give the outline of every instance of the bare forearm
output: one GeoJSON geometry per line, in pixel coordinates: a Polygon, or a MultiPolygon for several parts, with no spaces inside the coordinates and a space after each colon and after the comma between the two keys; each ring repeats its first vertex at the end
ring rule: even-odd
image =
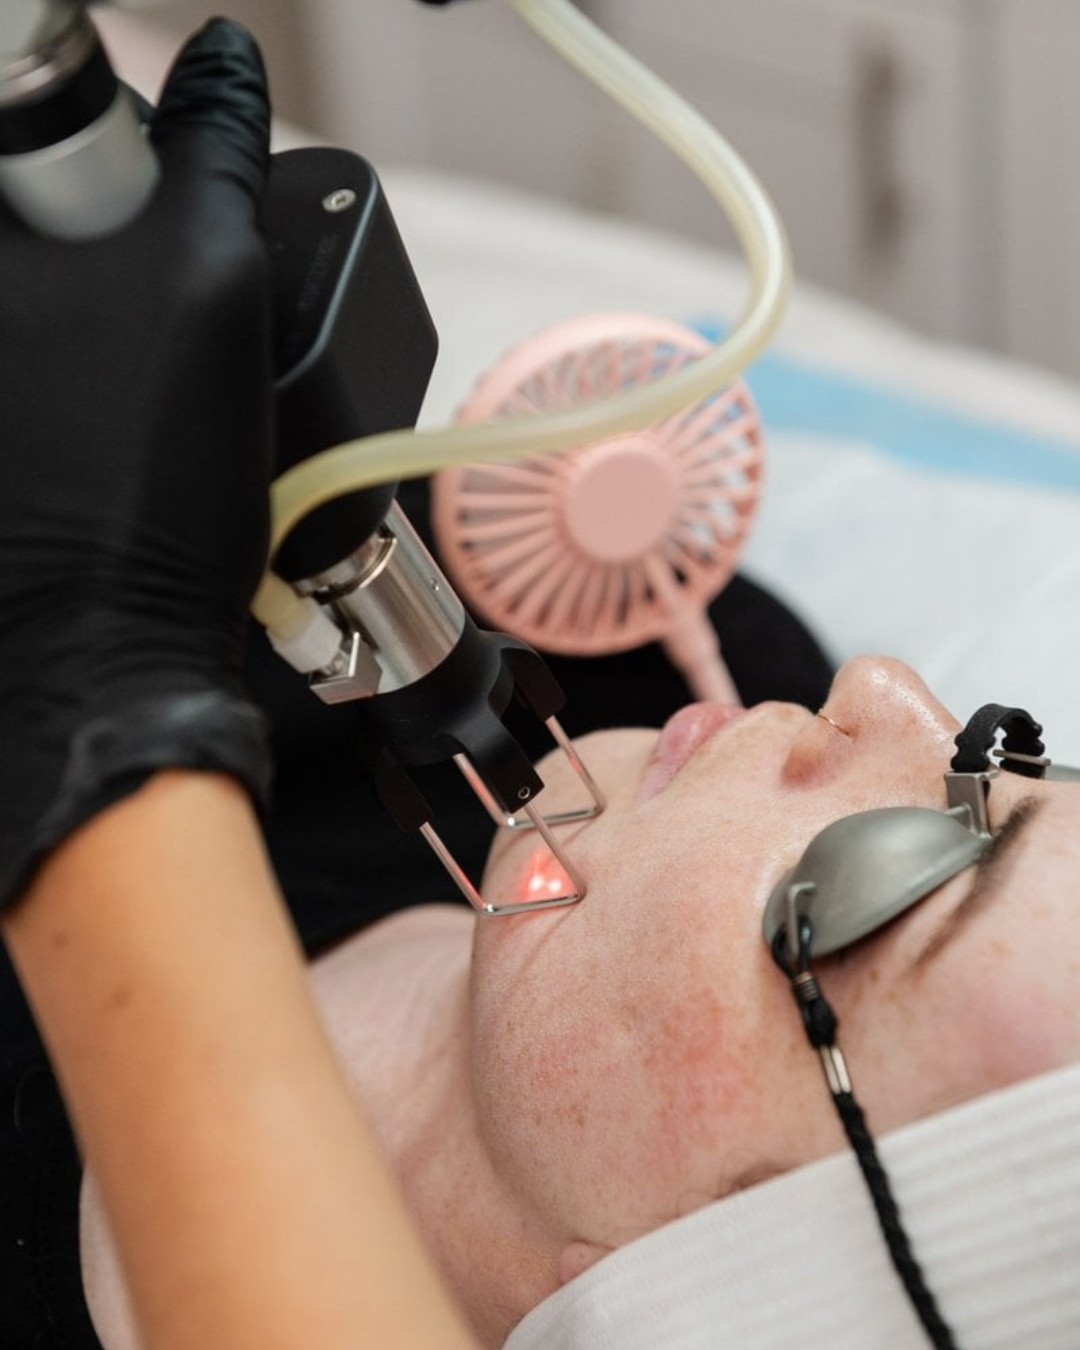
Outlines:
{"type": "Polygon", "coordinates": [[[352,1104],[309,997],[299,953],[265,861],[247,799],[227,778],[180,773],[161,775],[133,797],[97,818],[53,856],[4,929],[58,1068],[87,1157],[99,1179],[147,1347],[157,1350],[215,1347],[464,1346],[471,1344],[419,1249],[352,1104]]]}

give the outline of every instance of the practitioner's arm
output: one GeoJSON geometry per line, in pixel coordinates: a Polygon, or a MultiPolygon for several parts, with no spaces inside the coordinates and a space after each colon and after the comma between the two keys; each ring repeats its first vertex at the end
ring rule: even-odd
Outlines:
{"type": "Polygon", "coordinates": [[[22,902],[6,917],[5,935],[43,1027],[111,1221],[146,1346],[156,1350],[302,1350],[341,1347],[466,1347],[472,1343],[425,1258],[355,1111],[308,994],[301,958],[267,866],[247,796],[226,776],[167,771],[89,822],[50,857],[22,902]]]}
{"type": "Polygon", "coordinates": [[[249,604],[265,562],[272,431],[269,257],[258,225],[269,151],[269,106],[259,53],[242,29],[217,21],[187,45],[150,125],[162,181],[140,218],[111,238],[65,245],[35,237],[0,207],[0,895],[4,931],[45,1034],[92,1173],[97,1173],[150,1350],[465,1345],[466,1337],[422,1258],[352,1106],[303,986],[301,960],[263,856],[252,803],[264,799],[269,766],[265,730],[238,679],[249,604]]]}

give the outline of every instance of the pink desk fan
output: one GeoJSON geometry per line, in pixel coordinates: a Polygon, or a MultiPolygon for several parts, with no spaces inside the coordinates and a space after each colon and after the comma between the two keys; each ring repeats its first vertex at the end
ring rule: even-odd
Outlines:
{"type": "MultiPolygon", "coordinates": [[[[738,379],[720,393],[643,430],[531,459],[443,469],[432,483],[433,527],[444,562],[462,594],[487,623],[548,651],[568,655],[603,655],[659,640],[697,698],[738,704],[739,700],[706,610],[734,572],[760,495],[763,457],[760,417],[745,385],[738,379]]],[[[466,422],[563,410],[661,377],[708,351],[707,341],[680,325],[643,316],[618,314],[585,317],[548,328],[515,347],[479,379],[456,416],[466,422]]]]}

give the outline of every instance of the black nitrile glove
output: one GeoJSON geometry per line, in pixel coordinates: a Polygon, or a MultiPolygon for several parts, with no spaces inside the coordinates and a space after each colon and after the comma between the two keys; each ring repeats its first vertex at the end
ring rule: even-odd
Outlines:
{"type": "Polygon", "coordinates": [[[0,906],[14,901],[47,851],[103,807],[127,795],[159,767],[192,767],[230,772],[260,798],[269,770],[263,722],[244,695],[238,677],[248,607],[265,561],[272,448],[269,264],[258,220],[269,155],[269,108],[262,60],[252,38],[235,24],[215,20],[187,44],[169,78],[149,128],[163,174],[151,203],[134,223],[107,239],[72,244],[37,238],[0,208],[0,906]]]}

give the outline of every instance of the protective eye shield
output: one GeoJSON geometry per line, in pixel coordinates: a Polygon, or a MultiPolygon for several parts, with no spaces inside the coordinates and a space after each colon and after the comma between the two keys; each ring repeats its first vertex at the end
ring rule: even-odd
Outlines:
{"type": "Polygon", "coordinates": [[[855,814],[830,824],[813,838],[795,867],[782,878],[769,897],[763,921],[764,937],[772,956],[789,982],[810,1046],[818,1052],[831,1098],[864,1176],[892,1264],[931,1345],[937,1350],[957,1350],[953,1335],[911,1247],[889,1180],[858,1102],[838,1039],[839,1022],[817,979],[812,958],[841,949],[875,931],[982,857],[993,844],[987,807],[992,781],[1003,770],[1031,778],[1080,779],[1080,770],[1053,766],[1043,753],[1042,728],[1023,710],[989,703],[976,712],[956,739],[956,752],[945,775],[947,809],[885,808],[855,814]]]}
{"type": "Polygon", "coordinates": [[[914,807],[871,810],[846,817],[826,827],[810,843],[795,868],[785,875],[770,894],[763,921],[764,936],[771,949],[778,934],[784,932],[789,959],[797,959],[800,927],[805,919],[812,922],[812,955],[821,956],[839,950],[874,932],[980,858],[989,842],[949,812],[914,807]]]}
{"type": "Polygon", "coordinates": [[[797,864],[775,886],[764,909],[763,936],[771,951],[781,933],[789,963],[798,960],[800,933],[809,922],[811,956],[839,951],[880,928],[975,862],[987,851],[991,838],[987,805],[992,781],[1002,770],[1031,778],[1080,779],[1080,770],[1052,764],[1044,753],[1041,727],[1025,710],[989,703],[978,710],[956,738],[956,751],[945,779],[947,810],[899,806],[856,813],[828,825],[813,838],[797,864]]]}

